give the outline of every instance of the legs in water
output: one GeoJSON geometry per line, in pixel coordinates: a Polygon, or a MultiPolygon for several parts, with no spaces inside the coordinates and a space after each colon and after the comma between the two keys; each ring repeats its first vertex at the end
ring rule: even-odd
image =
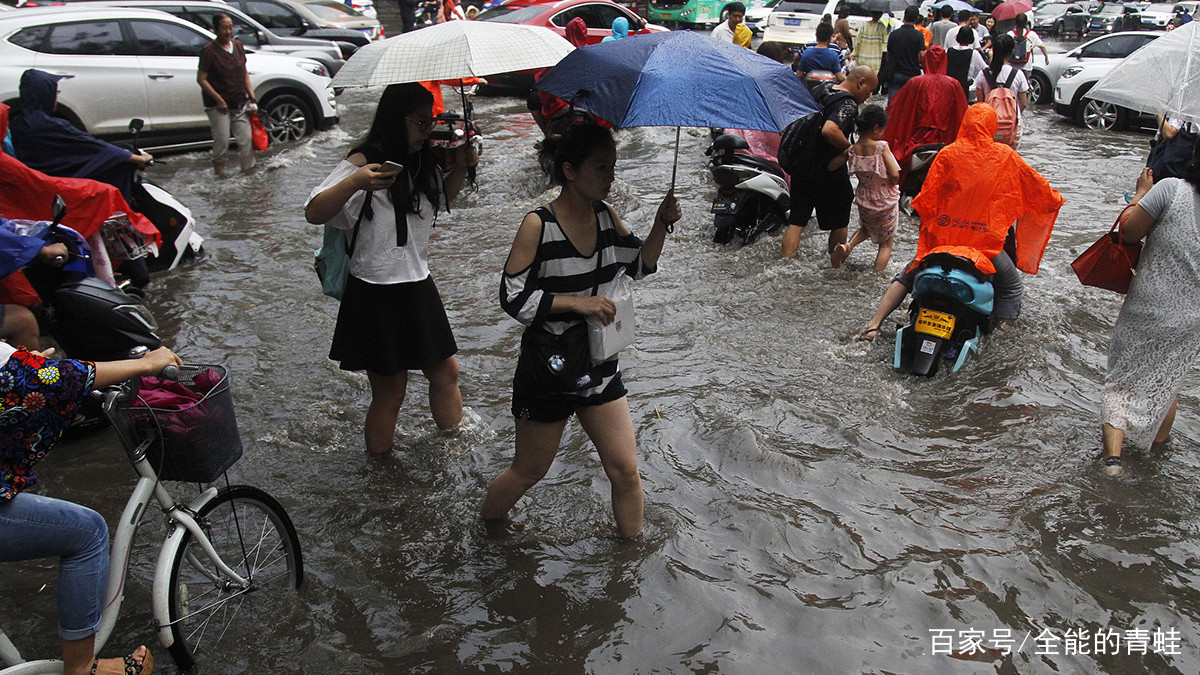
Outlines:
{"type": "Polygon", "coordinates": [[[408,380],[408,372],[404,371],[391,375],[383,375],[367,371],[372,394],[371,402],[367,412],[364,430],[364,436],[367,452],[372,455],[379,456],[389,451],[392,447],[399,411],[405,399],[408,380]]]}
{"type": "Polygon", "coordinates": [[[641,535],[643,524],[643,495],[637,461],[636,439],[626,397],[605,404],[578,409],[577,414],[584,429],[596,447],[604,470],[610,481],[613,510],[619,535],[625,538],[641,535]]]}
{"type": "Polygon", "coordinates": [[[870,236],[860,227],[850,238],[848,242],[836,245],[831,255],[831,263],[834,268],[840,268],[856,246],[868,240],[870,236]]]}
{"type": "Polygon", "coordinates": [[[458,383],[459,368],[455,356],[451,357],[423,371],[430,383],[429,396],[432,415],[437,427],[444,431],[454,428],[461,420],[463,416],[462,398],[458,383]]]}
{"type": "MultiPolygon", "coordinates": [[[[643,496],[636,458],[636,440],[626,397],[596,406],[581,406],[576,409],[581,425],[597,449],[603,468],[610,482],[614,515],[619,535],[626,538],[638,536],[642,532],[643,496]]],[[[485,520],[502,520],[525,492],[544,477],[558,451],[566,421],[544,423],[517,418],[516,423],[516,450],[513,463],[490,483],[480,513],[485,520]]]]}
{"type": "Polygon", "coordinates": [[[802,235],[804,231],[804,226],[800,226],[789,224],[782,237],[781,246],[781,257],[786,258],[795,254],[799,247],[802,235]]]}
{"type": "MultiPolygon", "coordinates": [[[[1124,471],[1122,460],[1122,448],[1125,437],[1125,431],[1105,422],[1102,427],[1104,472],[1108,475],[1113,476],[1121,475],[1124,471]]],[[[1154,444],[1166,443],[1169,439],[1177,411],[1177,398],[1171,404],[1154,438],[1154,444]]]]}
{"type": "Polygon", "coordinates": [[[567,420],[547,423],[518,418],[515,422],[516,439],[513,463],[490,482],[481,510],[481,515],[486,521],[503,519],[525,492],[543,478],[550,467],[556,455],[567,420]]]}

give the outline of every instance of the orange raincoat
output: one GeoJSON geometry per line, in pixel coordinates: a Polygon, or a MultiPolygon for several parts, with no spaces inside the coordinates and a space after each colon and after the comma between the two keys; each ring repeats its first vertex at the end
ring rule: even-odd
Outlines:
{"type": "Polygon", "coordinates": [[[1016,222],[1016,266],[1025,273],[1036,274],[1059,211],[1064,202],[1063,197],[1009,146],[995,142],[993,137],[998,125],[996,112],[989,105],[982,103],[969,106],[955,142],[943,148],[932,164],[921,191],[911,205],[922,216],[915,262],[934,252],[945,252],[972,260],[979,270],[989,274],[995,271],[990,259],[1002,252],[1009,226],[1016,222]]]}

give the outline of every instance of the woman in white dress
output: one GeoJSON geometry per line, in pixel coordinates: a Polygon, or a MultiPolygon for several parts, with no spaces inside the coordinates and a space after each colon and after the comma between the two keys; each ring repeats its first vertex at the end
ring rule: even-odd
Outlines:
{"type": "Polygon", "coordinates": [[[1112,476],[1123,473],[1121,453],[1127,430],[1156,431],[1154,443],[1167,442],[1176,412],[1176,400],[1183,376],[1200,357],[1200,193],[1200,148],[1193,150],[1192,160],[1182,178],[1167,178],[1154,185],[1151,171],[1146,168],[1138,178],[1135,196],[1123,214],[1122,239],[1130,243],[1146,239],[1130,289],[1116,322],[1110,345],[1103,397],[1103,460],[1105,473],[1112,476]]]}

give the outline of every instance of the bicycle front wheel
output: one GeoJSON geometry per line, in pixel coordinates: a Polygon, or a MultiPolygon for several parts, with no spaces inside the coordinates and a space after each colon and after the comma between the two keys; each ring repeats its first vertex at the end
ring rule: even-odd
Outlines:
{"type": "Polygon", "coordinates": [[[198,655],[216,650],[224,638],[255,633],[273,622],[272,603],[279,595],[296,590],[303,581],[302,555],[295,528],[282,506],[266,492],[250,486],[226,487],[198,510],[196,520],[223,562],[250,584],[243,587],[221,572],[200,543],[190,532],[185,533],[175,554],[170,573],[169,600],[169,619],[174,640],[169,652],[182,671],[191,669],[198,655]]]}

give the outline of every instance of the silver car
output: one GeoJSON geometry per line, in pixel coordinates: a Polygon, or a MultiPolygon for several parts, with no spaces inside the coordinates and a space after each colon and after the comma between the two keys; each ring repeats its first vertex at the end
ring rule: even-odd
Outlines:
{"type": "MultiPolygon", "coordinates": [[[[144,145],[158,147],[211,140],[209,128],[196,78],[199,49],[214,39],[213,34],[186,21],[156,10],[88,5],[28,9],[0,14],[0,101],[19,106],[19,80],[25,69],[36,68],[65,77],[59,83],[59,114],[94,135],[110,139],[127,138],[130,119],[142,118],[144,145]]],[[[263,53],[247,54],[247,66],[264,125],[276,141],[292,140],[338,123],[338,109],[328,70],[317,61],[263,53]]]]}
{"type": "Polygon", "coordinates": [[[330,40],[277,35],[239,10],[223,2],[212,2],[200,0],[107,0],[102,4],[163,11],[193,23],[207,30],[212,30],[215,15],[222,13],[230,17],[234,25],[234,37],[242,42],[248,52],[268,52],[315,60],[325,66],[331,75],[335,75],[344,63],[341,50],[330,40]]]}

